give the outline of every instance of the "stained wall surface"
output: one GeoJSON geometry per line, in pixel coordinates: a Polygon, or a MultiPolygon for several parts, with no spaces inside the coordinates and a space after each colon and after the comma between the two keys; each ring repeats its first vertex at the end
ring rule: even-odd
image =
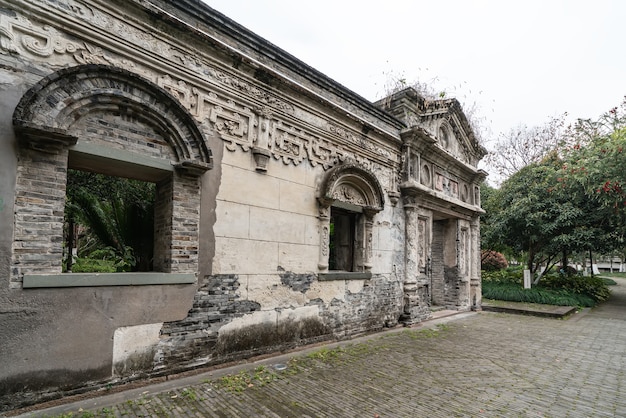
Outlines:
{"type": "Polygon", "coordinates": [[[0,263],[0,411],[128,380],[173,373],[330,339],[339,339],[428,318],[433,304],[459,310],[480,309],[479,185],[486,174],[475,167],[484,154],[456,100],[428,101],[409,88],[374,104],[369,102],[198,1],[0,0],[0,263]],[[153,271],[138,273],[63,273],[67,169],[76,169],[152,182],[156,185],[153,271]],[[339,245],[346,247],[341,262],[336,254],[339,245]]]}

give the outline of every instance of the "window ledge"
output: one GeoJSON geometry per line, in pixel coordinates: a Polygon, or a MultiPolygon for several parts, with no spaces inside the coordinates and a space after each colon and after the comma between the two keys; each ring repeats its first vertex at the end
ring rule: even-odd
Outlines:
{"type": "Polygon", "coordinates": [[[319,273],[318,277],[320,281],[343,280],[353,280],[362,279],[369,280],[372,276],[372,272],[356,272],[336,271],[332,271],[327,273],[319,273]]]}
{"type": "Polygon", "coordinates": [[[24,275],[23,282],[23,288],[43,288],[66,287],[84,287],[107,286],[128,286],[151,285],[182,284],[191,284],[196,282],[196,275],[193,273],[170,273],[147,272],[143,273],[70,273],[39,275],[24,275]]]}

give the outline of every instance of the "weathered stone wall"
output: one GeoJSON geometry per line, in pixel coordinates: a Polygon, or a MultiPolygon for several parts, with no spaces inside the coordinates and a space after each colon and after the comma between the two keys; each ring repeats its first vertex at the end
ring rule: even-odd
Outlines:
{"type": "Polygon", "coordinates": [[[176,372],[330,339],[346,338],[402,323],[411,324],[428,318],[436,290],[428,278],[440,273],[442,304],[461,310],[480,303],[478,200],[474,191],[483,175],[474,166],[482,154],[456,104],[448,101],[430,109],[410,91],[375,106],[197,1],[0,0],[0,215],[0,371],[0,409],[5,409],[127,380],[176,372]],[[67,168],[87,170],[157,183],[154,273],[92,276],[60,273],[67,168]],[[355,220],[354,271],[329,271],[330,215],[333,208],[351,212],[355,220]],[[463,220],[463,245],[456,245],[459,218],[463,220]],[[434,219],[448,219],[451,227],[438,228],[434,219]]]}

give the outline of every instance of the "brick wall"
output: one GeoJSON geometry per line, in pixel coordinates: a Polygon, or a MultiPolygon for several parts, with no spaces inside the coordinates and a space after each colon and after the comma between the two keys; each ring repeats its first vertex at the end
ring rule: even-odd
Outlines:
{"type": "MultiPolygon", "coordinates": [[[[209,275],[202,280],[194,298],[193,306],[185,319],[164,324],[161,332],[162,338],[157,350],[153,372],[157,374],[168,373],[291,348],[300,345],[335,338],[344,338],[396,325],[399,317],[402,297],[402,291],[398,279],[376,274],[358,293],[347,292],[344,300],[334,299],[329,303],[318,299],[310,299],[306,305],[319,307],[319,316],[250,324],[233,331],[223,331],[224,326],[236,319],[252,313],[260,313],[261,305],[253,300],[247,300],[241,297],[239,276],[234,274],[209,275]]],[[[290,273],[291,280],[283,283],[286,287],[297,281],[299,291],[307,291],[299,284],[310,281],[311,277],[299,278],[290,273]]]]}
{"type": "Polygon", "coordinates": [[[13,258],[11,276],[11,287],[20,287],[23,274],[38,273],[61,273],[63,228],[67,171],[67,150],[56,153],[39,151],[23,147],[20,151],[16,188],[14,241],[12,250],[13,258]]]}

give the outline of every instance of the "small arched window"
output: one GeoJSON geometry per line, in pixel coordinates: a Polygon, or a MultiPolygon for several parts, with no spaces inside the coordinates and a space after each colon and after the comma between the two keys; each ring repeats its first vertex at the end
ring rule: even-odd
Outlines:
{"type": "Polygon", "coordinates": [[[443,149],[448,149],[450,145],[450,136],[448,130],[445,126],[441,126],[439,129],[439,141],[443,149]]]}
{"type": "Polygon", "coordinates": [[[374,215],[382,210],[384,205],[384,197],[381,186],[373,174],[353,164],[347,163],[335,167],[327,173],[321,185],[318,197],[320,208],[320,258],[318,266],[321,272],[331,271],[350,272],[369,272],[372,267],[372,228],[374,215]]]}

